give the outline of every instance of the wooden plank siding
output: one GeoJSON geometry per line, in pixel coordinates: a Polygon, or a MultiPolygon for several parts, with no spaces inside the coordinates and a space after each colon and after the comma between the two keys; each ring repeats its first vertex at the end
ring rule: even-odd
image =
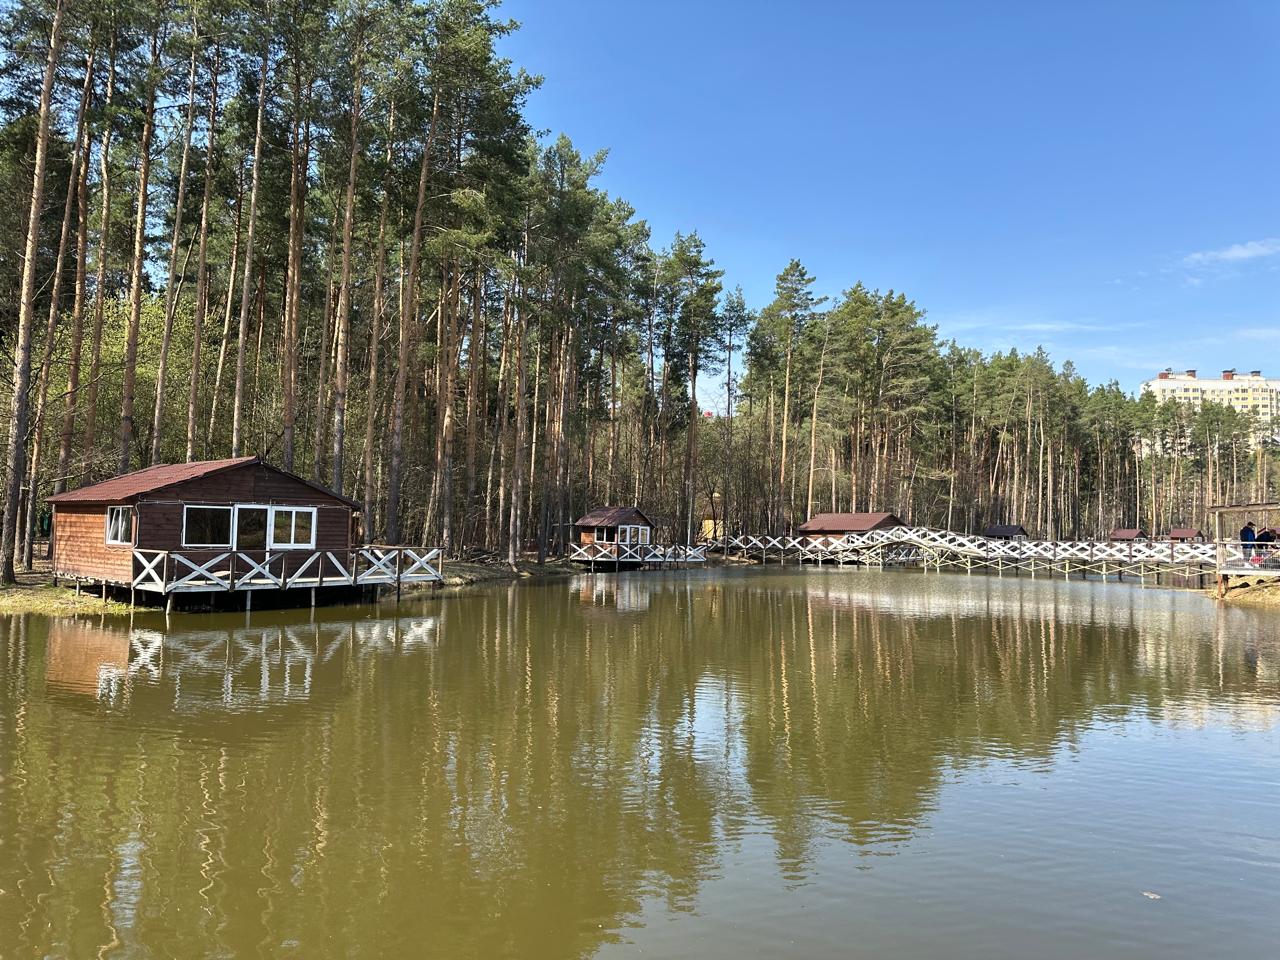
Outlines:
{"type": "Polygon", "coordinates": [[[110,545],[105,542],[106,506],[65,504],[55,508],[53,526],[54,546],[53,569],[56,575],[62,576],[127,583],[133,578],[132,546],[126,545],[110,545]]]}

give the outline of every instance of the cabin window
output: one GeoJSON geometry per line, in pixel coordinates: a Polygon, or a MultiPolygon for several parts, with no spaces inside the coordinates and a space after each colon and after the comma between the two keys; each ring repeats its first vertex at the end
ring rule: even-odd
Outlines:
{"type": "Polygon", "coordinates": [[[600,543],[612,543],[616,541],[616,528],[598,527],[595,530],[595,542],[600,543]]]}
{"type": "Polygon", "coordinates": [[[128,506],[109,506],[106,513],[105,543],[115,545],[131,545],[133,538],[133,509],[128,506]]]}
{"type": "Polygon", "coordinates": [[[271,507],[271,536],[270,545],[272,549],[313,549],[315,545],[316,507],[271,507]]]}
{"type": "Polygon", "coordinates": [[[268,545],[267,540],[269,514],[269,507],[237,505],[235,509],[236,534],[235,545],[238,550],[266,550],[268,545]]]}
{"type": "Polygon", "coordinates": [[[232,546],[232,519],[233,509],[229,506],[191,506],[184,506],[184,516],[182,540],[183,547],[205,547],[228,548],[232,546]]]}

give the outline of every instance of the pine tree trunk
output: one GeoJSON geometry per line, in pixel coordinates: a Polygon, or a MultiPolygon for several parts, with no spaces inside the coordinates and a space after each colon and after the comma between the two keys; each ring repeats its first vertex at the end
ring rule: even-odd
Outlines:
{"type": "Polygon", "coordinates": [[[218,108],[218,86],[221,58],[221,47],[215,44],[210,75],[210,97],[207,121],[208,129],[205,156],[205,170],[200,219],[197,260],[197,275],[192,324],[192,338],[191,381],[188,394],[185,460],[189,462],[195,459],[199,394],[202,379],[201,370],[203,329],[208,306],[209,271],[208,266],[209,209],[213,190],[218,108]]]}
{"type": "Polygon", "coordinates": [[[251,179],[249,213],[243,252],[244,266],[241,290],[240,315],[237,345],[231,452],[232,457],[239,457],[242,451],[246,344],[250,313],[256,224],[269,58],[265,49],[261,57],[256,125],[251,179]]]}
{"type": "Polygon", "coordinates": [[[431,159],[439,115],[439,94],[435,95],[431,118],[422,156],[412,232],[408,267],[401,292],[401,308],[399,320],[399,341],[396,372],[392,401],[392,435],[387,487],[386,527],[388,541],[398,544],[400,536],[400,502],[403,465],[404,428],[407,382],[416,315],[416,292],[426,200],[426,193],[431,171],[431,159]]]}
{"type": "Polygon", "coordinates": [[[43,445],[45,413],[54,346],[61,312],[62,284],[67,249],[70,239],[72,214],[80,180],[81,148],[85,125],[85,116],[92,88],[93,51],[92,46],[87,57],[81,96],[76,116],[73,154],[66,192],[53,274],[51,279],[50,296],[40,371],[37,380],[37,396],[28,469],[26,515],[23,527],[22,565],[27,571],[32,568],[35,528],[39,499],[40,459],[43,445]]]}
{"type": "MultiPolygon", "coordinates": [[[[82,156],[76,188],[77,229],[76,234],[76,275],[71,324],[70,351],[57,465],[53,487],[54,495],[66,489],[74,439],[75,420],[79,397],[83,339],[84,303],[86,288],[88,228],[88,185],[92,146],[88,125],[85,123],[82,136],[82,156]]],[[[52,542],[52,530],[49,543],[51,555],[52,542]]]]}
{"type": "Polygon", "coordinates": [[[379,220],[375,265],[373,307],[370,323],[365,433],[362,450],[362,477],[365,539],[373,543],[378,527],[377,521],[374,468],[374,452],[378,405],[380,345],[385,306],[386,246],[387,223],[390,203],[389,174],[392,166],[395,122],[395,102],[389,107],[388,138],[385,157],[387,174],[384,178],[379,220]]]}
{"type": "Polygon", "coordinates": [[[243,206],[244,192],[243,173],[239,179],[235,206],[236,220],[223,304],[223,321],[211,399],[209,419],[205,440],[205,455],[209,456],[212,449],[215,427],[217,423],[220,395],[229,347],[234,294],[238,273],[238,261],[243,229],[243,206]]]}
{"type": "Polygon", "coordinates": [[[295,468],[298,371],[298,349],[301,312],[302,267],[306,225],[305,210],[308,185],[307,169],[310,155],[310,123],[301,116],[304,112],[300,95],[301,77],[295,77],[295,106],[292,127],[291,175],[290,186],[288,265],[282,339],[284,351],[284,361],[282,373],[284,468],[291,471],[295,468]]]}
{"type": "Polygon", "coordinates": [[[96,443],[96,424],[99,389],[102,337],[105,315],[106,280],[110,238],[112,185],[110,167],[110,151],[113,131],[112,116],[116,62],[116,37],[113,29],[109,45],[109,62],[105,100],[105,120],[100,149],[101,210],[100,214],[93,324],[91,342],[91,355],[85,403],[85,426],[83,458],[87,461],[93,457],[96,443]]]}
{"type": "Polygon", "coordinates": [[[345,443],[345,425],[349,368],[349,353],[351,298],[351,253],[355,211],[355,195],[359,161],[359,140],[362,99],[361,57],[362,44],[357,37],[353,71],[353,86],[350,133],[351,142],[343,224],[341,264],[336,322],[336,358],[334,376],[331,488],[340,493],[343,489],[343,474],[345,443]]]}
{"type": "Polygon", "coordinates": [[[193,44],[189,70],[188,99],[183,132],[183,143],[179,168],[166,288],[164,325],[157,367],[153,421],[150,454],[150,462],[154,464],[160,459],[164,414],[164,398],[166,386],[168,359],[176,307],[177,261],[180,243],[189,159],[196,104],[195,93],[197,58],[195,45],[198,35],[198,30],[192,38],[193,44]]]}
{"type": "Polygon", "coordinates": [[[161,49],[159,21],[151,33],[150,80],[143,117],[143,125],[139,150],[139,164],[129,302],[129,315],[126,336],[117,473],[127,473],[130,468],[136,430],[134,421],[138,341],[143,301],[143,284],[146,265],[146,227],[151,165],[151,148],[153,139],[158,80],[157,76],[161,49]]]}
{"type": "Polygon", "coordinates": [[[16,583],[14,567],[19,502],[25,465],[31,360],[31,343],[36,303],[36,271],[52,109],[52,97],[56,76],[56,68],[62,44],[62,28],[65,0],[58,0],[51,25],[39,109],[31,196],[25,242],[17,337],[14,361],[12,412],[6,455],[7,485],[0,548],[0,582],[16,583]]]}

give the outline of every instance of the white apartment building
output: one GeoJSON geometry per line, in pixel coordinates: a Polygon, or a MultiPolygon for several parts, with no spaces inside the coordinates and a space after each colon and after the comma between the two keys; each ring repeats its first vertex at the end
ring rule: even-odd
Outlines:
{"type": "Polygon", "coordinates": [[[1199,378],[1195,369],[1177,373],[1166,370],[1143,384],[1143,391],[1152,393],[1161,402],[1175,400],[1198,408],[1206,401],[1229,406],[1238,411],[1256,414],[1264,425],[1275,424],[1280,427],[1280,378],[1266,378],[1259,369],[1243,374],[1233,370],[1224,370],[1218,378],[1199,378]]]}

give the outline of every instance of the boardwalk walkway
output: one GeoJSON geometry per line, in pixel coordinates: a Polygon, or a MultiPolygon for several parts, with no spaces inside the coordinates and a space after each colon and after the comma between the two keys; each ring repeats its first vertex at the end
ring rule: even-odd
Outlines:
{"type": "Polygon", "coordinates": [[[1059,571],[1107,574],[1173,572],[1192,575],[1217,571],[1234,574],[1266,575],[1267,567],[1248,558],[1238,542],[1134,541],[1130,542],[1002,540],[926,527],[896,527],[863,533],[816,537],[734,536],[718,543],[723,552],[765,561],[791,559],[821,563],[850,563],[878,566],[913,564],[939,569],[945,567],[1059,571]]]}

